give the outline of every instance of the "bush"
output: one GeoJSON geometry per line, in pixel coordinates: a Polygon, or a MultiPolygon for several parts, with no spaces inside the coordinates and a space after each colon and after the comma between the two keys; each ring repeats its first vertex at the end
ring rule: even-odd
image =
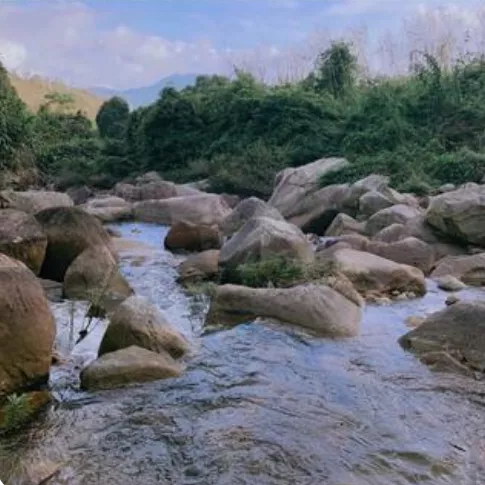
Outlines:
{"type": "Polygon", "coordinates": [[[463,148],[457,152],[444,154],[435,158],[434,162],[429,167],[429,172],[432,177],[442,183],[452,183],[457,185],[469,182],[473,182],[480,183],[485,174],[485,153],[477,153],[467,148],[463,148]]]}
{"type": "Polygon", "coordinates": [[[6,404],[3,409],[4,413],[4,417],[2,427],[6,432],[15,431],[24,425],[29,419],[31,415],[31,410],[29,400],[27,394],[22,394],[20,395],[14,394],[9,396],[8,396],[6,404]]]}
{"type": "Polygon", "coordinates": [[[262,288],[270,286],[277,287],[286,287],[301,281],[305,275],[305,269],[301,264],[280,255],[271,255],[257,262],[251,262],[240,265],[237,269],[237,274],[242,285],[255,288],[262,288]]]}

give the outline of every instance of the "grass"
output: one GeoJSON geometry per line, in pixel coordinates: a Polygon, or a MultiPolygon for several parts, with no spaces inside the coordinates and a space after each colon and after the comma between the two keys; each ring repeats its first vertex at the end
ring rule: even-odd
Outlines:
{"type": "Polygon", "coordinates": [[[28,422],[32,413],[28,395],[26,394],[13,394],[7,397],[7,402],[3,408],[3,419],[0,428],[6,432],[10,432],[18,430],[28,422]]]}

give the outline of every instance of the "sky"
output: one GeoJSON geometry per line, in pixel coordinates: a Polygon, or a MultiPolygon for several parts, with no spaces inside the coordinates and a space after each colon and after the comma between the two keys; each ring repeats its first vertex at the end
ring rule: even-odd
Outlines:
{"type": "Polygon", "coordinates": [[[483,7],[479,0],[456,0],[446,3],[435,0],[79,0],[0,0],[0,58],[7,68],[26,74],[38,74],[80,86],[105,86],[123,89],[147,85],[173,73],[228,73],[233,65],[246,63],[262,71],[278,62],[279,69],[284,61],[288,72],[290,58],[302,57],[310,44],[315,49],[331,37],[350,32],[354,36],[365,35],[372,42],[389,32],[395,32],[402,27],[404,19],[418,15],[429,17],[438,8],[446,9],[448,20],[455,24],[455,17],[461,22],[476,23],[478,9],[483,7]]]}

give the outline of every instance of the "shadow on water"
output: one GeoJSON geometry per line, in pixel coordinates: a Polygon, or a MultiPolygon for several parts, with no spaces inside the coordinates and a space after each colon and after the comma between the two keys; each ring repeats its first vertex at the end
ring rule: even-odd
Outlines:
{"type": "MultiPolygon", "coordinates": [[[[446,296],[433,287],[423,300],[366,309],[361,337],[335,342],[269,324],[249,324],[201,337],[202,308],[194,306],[175,283],[177,258],[159,248],[167,229],[143,224],[124,224],[116,227],[124,236],[150,245],[141,261],[136,251],[123,253],[122,269],[137,292],[150,298],[193,343],[194,351],[184,377],[125,389],[88,394],[78,390],[77,377],[80,367],[94,357],[104,326],[100,324],[82,345],[76,348],[68,366],[53,371],[52,384],[61,403],[22,436],[3,445],[0,466],[21,456],[21,460],[49,459],[63,463],[61,473],[49,483],[74,485],[113,484],[283,485],[288,484],[371,485],[446,484],[480,485],[485,483],[485,391],[483,384],[460,376],[434,374],[398,346],[397,338],[408,330],[404,323],[405,317],[441,309],[446,296]]],[[[59,346],[66,348],[66,308],[59,304],[55,309],[60,328],[59,346]]],[[[460,294],[464,298],[483,297],[483,291],[471,290],[460,294]]]]}

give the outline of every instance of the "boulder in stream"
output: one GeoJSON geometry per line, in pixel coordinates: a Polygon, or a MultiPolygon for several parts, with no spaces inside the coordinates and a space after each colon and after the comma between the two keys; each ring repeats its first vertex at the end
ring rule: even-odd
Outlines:
{"type": "Polygon", "coordinates": [[[117,351],[106,354],[98,358],[82,371],[81,376],[81,388],[85,390],[96,390],[111,389],[129,385],[176,377],[180,376],[184,368],[167,353],[156,353],[140,347],[132,346],[117,351]]]}
{"type": "Polygon", "coordinates": [[[154,352],[167,353],[174,358],[179,358],[189,351],[189,346],[187,340],[169,324],[159,310],[145,298],[138,296],[132,296],[121,303],[111,317],[110,322],[101,343],[98,354],[100,356],[134,345],[154,352]]]}
{"type": "Polygon", "coordinates": [[[199,252],[212,249],[220,249],[222,242],[222,235],[217,225],[210,226],[206,225],[198,225],[180,221],[172,225],[164,241],[165,248],[172,251],[183,250],[194,252],[199,252]]]}
{"type": "Polygon", "coordinates": [[[485,370],[485,303],[481,301],[459,301],[445,309],[429,316],[422,325],[400,338],[399,342],[406,349],[414,352],[421,357],[433,352],[445,352],[456,361],[469,369],[483,374],[485,370]]]}
{"type": "Polygon", "coordinates": [[[361,317],[361,309],[362,301],[351,285],[341,285],[335,284],[335,288],[322,284],[307,284],[284,289],[264,288],[251,288],[234,285],[227,285],[219,286],[212,300],[205,324],[208,327],[218,327],[233,326],[239,323],[248,322],[259,317],[274,320],[310,330],[321,336],[333,338],[354,336],[359,333],[361,317]]]}
{"type": "Polygon", "coordinates": [[[77,256],[89,247],[106,245],[112,251],[111,238],[98,219],[77,207],[59,207],[39,212],[35,216],[47,237],[48,244],[45,257],[40,274],[42,278],[62,282],[68,268],[77,256]]]}
{"type": "Polygon", "coordinates": [[[23,263],[0,254],[0,396],[6,394],[27,388],[43,385],[47,382],[49,374],[53,344],[56,330],[53,315],[43,289],[36,277],[23,263]]]}
{"type": "Polygon", "coordinates": [[[21,192],[6,190],[0,192],[0,198],[2,201],[2,207],[14,209],[31,214],[35,214],[39,211],[55,207],[69,207],[73,206],[73,200],[66,194],[61,192],[49,191],[44,191],[30,190],[21,192]]]}

